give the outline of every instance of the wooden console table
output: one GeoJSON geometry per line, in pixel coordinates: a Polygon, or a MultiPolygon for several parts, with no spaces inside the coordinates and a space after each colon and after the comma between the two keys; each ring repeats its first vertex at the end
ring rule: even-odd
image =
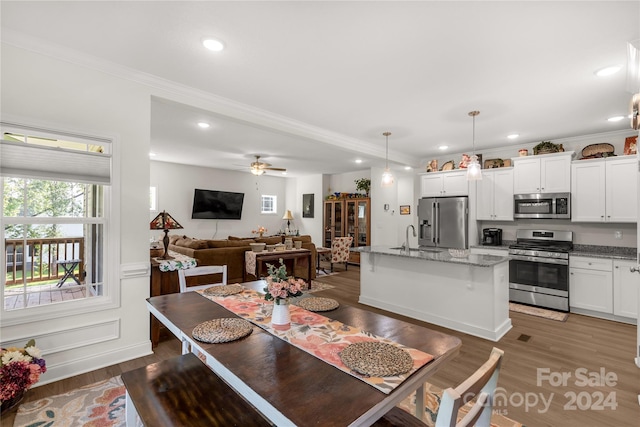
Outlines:
{"type": "Polygon", "coordinates": [[[243,280],[248,281],[248,274],[253,274],[259,279],[267,275],[266,263],[270,263],[278,266],[281,258],[287,267],[287,272],[294,272],[299,262],[306,261],[307,271],[307,277],[302,278],[308,282],[309,289],[311,286],[311,268],[312,264],[311,259],[312,252],[307,249],[296,249],[287,251],[261,252],[257,253],[249,251],[245,252],[245,268],[243,271],[243,280]],[[255,258],[255,264],[253,261],[251,258],[255,258]],[[255,268],[251,268],[255,265],[255,268]]]}

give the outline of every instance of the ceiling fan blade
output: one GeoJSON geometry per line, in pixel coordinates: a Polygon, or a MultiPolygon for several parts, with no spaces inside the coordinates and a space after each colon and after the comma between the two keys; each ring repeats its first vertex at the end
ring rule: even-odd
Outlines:
{"type": "Polygon", "coordinates": [[[261,168],[266,170],[281,171],[286,171],[286,168],[281,168],[267,167],[263,167],[265,168],[261,168]]]}

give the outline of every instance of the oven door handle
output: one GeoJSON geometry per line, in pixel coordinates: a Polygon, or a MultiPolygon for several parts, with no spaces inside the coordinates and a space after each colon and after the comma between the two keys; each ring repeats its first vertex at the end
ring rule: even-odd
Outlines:
{"type": "Polygon", "coordinates": [[[543,264],[548,264],[567,265],[569,264],[568,260],[551,258],[543,258],[526,256],[514,255],[509,255],[509,258],[512,260],[532,262],[535,262],[543,264]]]}

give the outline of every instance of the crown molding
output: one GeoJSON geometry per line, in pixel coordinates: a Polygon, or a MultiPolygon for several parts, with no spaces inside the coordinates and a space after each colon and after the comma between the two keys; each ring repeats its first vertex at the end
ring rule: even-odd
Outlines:
{"type": "MultiPolygon", "coordinates": [[[[164,92],[163,94],[151,94],[161,99],[164,94],[190,98],[195,102],[204,102],[208,107],[199,107],[227,117],[243,121],[269,129],[295,135],[356,152],[384,159],[385,155],[384,145],[379,146],[281,115],[192,87],[137,70],[57,44],[10,29],[2,28],[2,43],[79,66],[91,69],[152,88],[164,92]]],[[[389,150],[389,161],[404,164],[412,165],[415,159],[411,156],[389,150]]],[[[183,104],[183,100],[171,99],[183,104]]]]}

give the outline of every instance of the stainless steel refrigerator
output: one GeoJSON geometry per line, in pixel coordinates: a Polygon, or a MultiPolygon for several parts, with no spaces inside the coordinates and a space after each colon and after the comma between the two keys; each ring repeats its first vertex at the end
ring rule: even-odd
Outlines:
{"type": "Polygon", "coordinates": [[[418,241],[420,246],[468,249],[468,197],[463,196],[461,197],[427,198],[421,198],[418,203],[419,233],[419,237],[418,241]]]}

